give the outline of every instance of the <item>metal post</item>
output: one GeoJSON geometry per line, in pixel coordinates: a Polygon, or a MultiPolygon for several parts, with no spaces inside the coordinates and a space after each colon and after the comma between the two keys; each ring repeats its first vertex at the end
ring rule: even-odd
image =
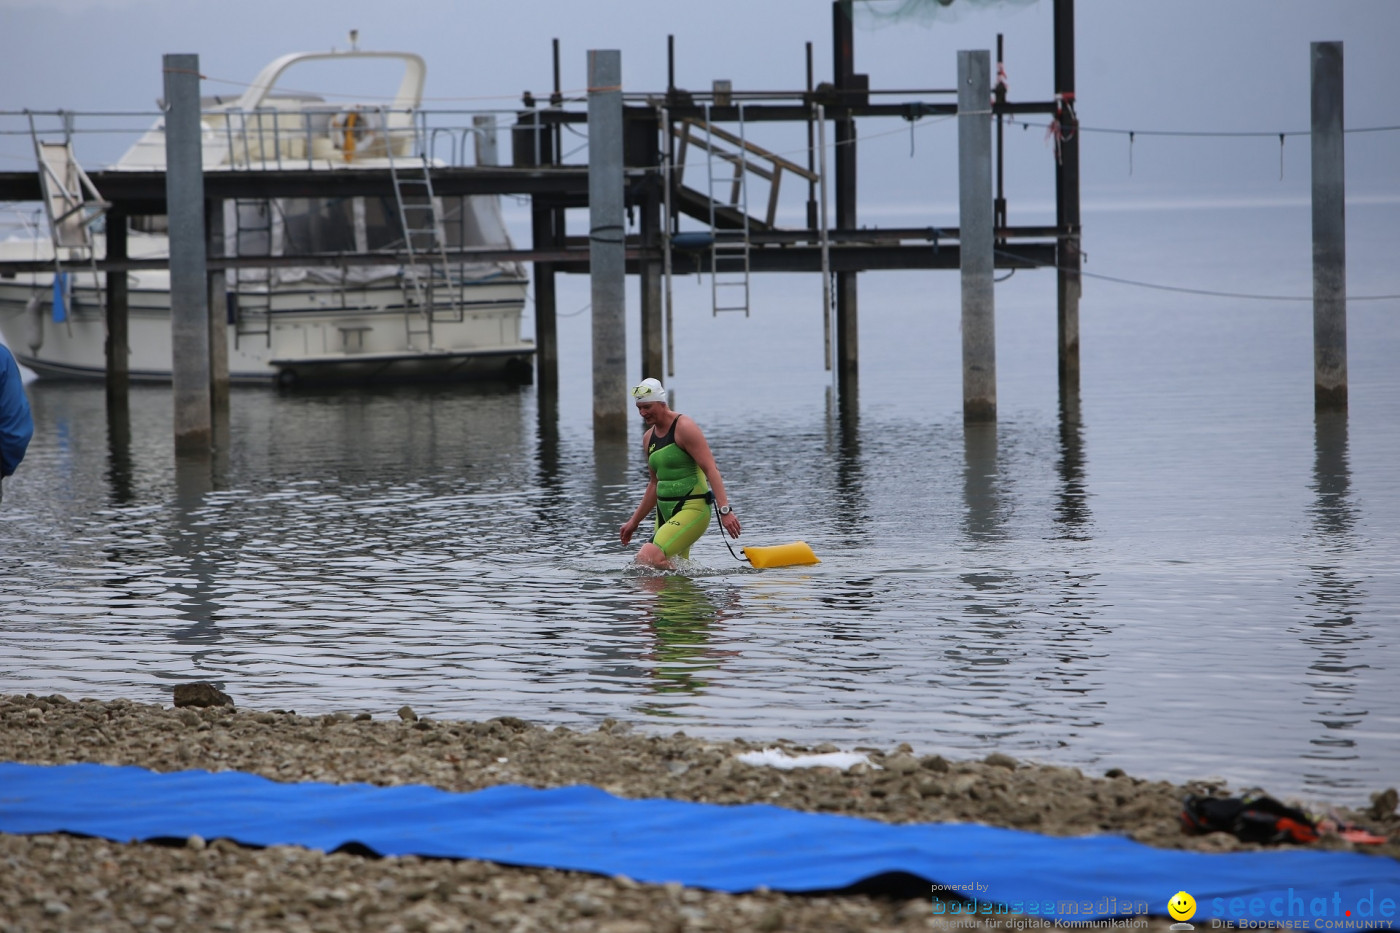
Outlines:
{"type": "MultiPolygon", "coordinates": [[[[833,5],[834,82],[838,93],[838,112],[834,125],[836,226],[839,231],[851,231],[858,227],[856,189],[857,172],[856,149],[856,126],[849,109],[860,82],[853,69],[853,28],[851,0],[837,0],[833,5]]],[[[835,275],[837,379],[840,392],[853,394],[857,391],[858,371],[858,309],[857,272],[839,270],[835,275]]]]}
{"type": "Polygon", "coordinates": [[[986,50],[957,52],[960,214],[959,218],[962,307],[962,345],[964,416],[966,422],[996,421],[995,321],[994,314],[994,239],[990,97],[990,54],[986,50]]]}
{"type": "MultiPolygon", "coordinates": [[[[230,381],[228,350],[228,317],[226,272],[221,269],[211,269],[208,273],[209,351],[211,383],[211,411],[216,429],[228,421],[230,381]]],[[[224,256],[223,201],[210,200],[206,202],[208,254],[218,257],[224,256]]]]}
{"type": "MultiPolygon", "coordinates": [[[[813,111],[810,106],[814,93],[813,44],[809,41],[805,45],[806,63],[806,99],[809,104],[808,116],[806,121],[807,141],[807,166],[809,173],[815,174],[815,164],[816,154],[815,147],[813,111]]],[[[815,229],[817,221],[816,182],[809,177],[808,182],[807,213],[807,229],[815,229]]]]}
{"type": "MultiPolygon", "coordinates": [[[[554,285],[554,262],[535,262],[535,379],[540,388],[559,388],[559,323],[557,319],[557,291],[554,285]]],[[[554,240],[554,209],[539,205],[540,195],[531,197],[531,246],[536,249],[553,249],[558,246],[554,240]]]]}
{"type": "Polygon", "coordinates": [[[667,39],[667,88],[668,102],[672,97],[675,90],[675,71],[674,34],[668,34],[667,39]]]}
{"type": "Polygon", "coordinates": [[[479,114],[473,116],[473,120],[475,152],[475,163],[479,166],[495,166],[499,165],[496,116],[489,114],[479,114]]]}
{"type": "MultiPolygon", "coordinates": [[[[541,390],[554,390],[558,386],[557,292],[555,266],[551,263],[536,261],[533,265],[533,276],[535,315],[536,381],[541,390]]],[[[536,194],[531,197],[532,247],[536,251],[557,249],[556,222],[556,210],[544,203],[544,196],[536,194]]]]}
{"type": "Polygon", "coordinates": [[[212,439],[212,428],[207,266],[202,163],[199,70],[197,54],[167,54],[163,57],[165,102],[166,192],[170,248],[172,355],[172,378],[175,413],[174,424],[176,453],[208,453],[212,439]]]}
{"type": "MultiPolygon", "coordinates": [[[[551,108],[557,110],[562,108],[563,101],[561,81],[560,44],[557,37],[552,40],[553,54],[553,90],[550,97],[551,108]]],[[[551,125],[550,140],[555,158],[559,158],[562,151],[562,123],[556,122],[551,125]]]]}
{"type": "Polygon", "coordinates": [[[672,193],[672,167],[673,163],[672,126],[668,108],[662,107],[660,113],[662,138],[667,142],[663,156],[663,221],[661,230],[662,238],[664,295],[664,321],[666,372],[668,378],[674,374],[673,303],[673,286],[672,282],[673,260],[671,236],[673,220],[672,193]]]}
{"type": "Polygon", "coordinates": [[[829,226],[828,221],[825,109],[823,105],[817,105],[817,129],[818,133],[820,200],[819,204],[820,244],[825,368],[833,372],[832,331],[832,303],[829,226]]]}
{"type": "Polygon", "coordinates": [[[661,174],[662,152],[660,144],[661,125],[658,112],[654,109],[649,112],[636,110],[632,119],[626,121],[627,142],[624,148],[625,158],[634,165],[647,168],[648,174],[633,197],[639,212],[639,240],[643,251],[636,264],[639,282],[641,379],[663,372],[664,354],[662,283],[662,265],[658,253],[661,243],[661,174]]]}
{"type": "Polygon", "coordinates": [[[997,74],[994,86],[995,100],[998,110],[996,117],[996,178],[994,208],[994,226],[1000,230],[1007,226],[1004,181],[1004,118],[1000,108],[1005,107],[1007,87],[1002,79],[1004,72],[1004,35],[998,32],[997,39],[997,74]]]}
{"type": "Polygon", "coordinates": [[[627,427],[626,370],[623,126],[621,55],[619,50],[588,50],[588,93],[590,256],[592,342],[594,436],[625,439],[627,427]]]}
{"type": "MultiPolygon", "coordinates": [[[[127,270],[114,270],[106,274],[105,286],[107,327],[106,352],[106,396],[110,469],[114,497],[118,503],[129,501],[131,496],[131,443],[129,377],[129,284],[127,270]]],[[[127,215],[119,210],[109,209],[106,216],[106,257],[110,260],[126,259],[128,255],[127,215]]]]}
{"type": "Polygon", "coordinates": [[[1059,380],[1061,395],[1078,394],[1080,385],[1079,303],[1082,289],[1078,122],[1075,104],[1074,0],[1054,0],[1053,25],[1055,92],[1059,108],[1057,116],[1060,132],[1057,146],[1056,189],[1057,225],[1059,229],[1057,275],[1057,323],[1059,380]]]}
{"type": "MultiPolygon", "coordinates": [[[[555,266],[551,263],[536,261],[533,265],[533,285],[535,313],[536,381],[542,395],[558,390],[558,353],[555,266]]],[[[551,145],[551,136],[544,131],[539,109],[521,112],[512,134],[512,164],[517,167],[539,167],[543,158],[552,165],[556,157],[551,145]],[[543,135],[543,146],[538,144],[543,135]]],[[[542,193],[531,194],[531,226],[532,248],[537,251],[552,250],[558,247],[559,213],[542,193]]]]}
{"type": "MultiPolygon", "coordinates": [[[[638,263],[639,289],[642,323],[642,372],[650,374],[661,373],[665,364],[663,318],[662,271],[659,263],[651,259],[640,259],[638,263]]],[[[649,193],[642,202],[639,234],[647,252],[659,248],[657,199],[649,193]]]]}
{"type": "Polygon", "coordinates": [[[1311,124],[1314,328],[1315,409],[1344,409],[1348,406],[1346,281],[1343,43],[1332,41],[1311,43],[1311,124]]]}
{"type": "MultiPolygon", "coordinates": [[[[127,270],[116,270],[106,273],[105,291],[107,303],[106,375],[108,405],[127,406],[129,382],[129,284],[127,270]]],[[[128,258],[127,215],[112,208],[106,214],[106,259],[121,260],[128,258]]]]}

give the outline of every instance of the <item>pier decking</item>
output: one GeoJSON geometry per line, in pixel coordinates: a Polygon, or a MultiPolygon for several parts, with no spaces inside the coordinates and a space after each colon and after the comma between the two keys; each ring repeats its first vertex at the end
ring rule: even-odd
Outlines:
{"type": "MultiPolygon", "coordinates": [[[[746,91],[718,81],[708,92],[677,89],[672,78],[662,93],[623,93],[623,199],[626,210],[638,218],[635,232],[624,233],[625,272],[640,276],[643,371],[663,373],[663,278],[676,273],[742,276],[743,301],[716,310],[747,310],[747,276],[765,273],[818,273],[831,276],[830,321],[836,347],[830,358],[842,392],[854,398],[858,377],[857,274],[873,270],[962,268],[964,247],[958,227],[867,228],[858,224],[855,121],[955,116],[960,112],[956,89],[879,90],[854,69],[854,37],[848,0],[832,3],[833,80],[814,85],[809,42],[806,88],[790,91],[746,91]],[[806,124],[809,143],[806,167],[762,149],[745,138],[744,127],[793,122],[806,124]],[[782,177],[807,185],[806,225],[795,229],[777,225],[774,210],[782,177]],[[708,190],[684,176],[687,149],[704,152],[711,165],[708,190]],[[768,202],[754,209],[743,192],[750,174],[770,184],[768,202]],[[715,175],[714,164],[733,166],[732,188],[722,196],[715,175]],[[832,128],[833,170],[826,170],[826,127],[832,128]],[[681,235],[683,216],[705,229],[681,235]],[[828,180],[835,220],[826,217],[828,180]]],[[[1041,100],[1010,101],[1001,82],[990,88],[990,120],[997,131],[993,147],[977,154],[995,162],[993,268],[1057,267],[1061,394],[1078,392],[1079,207],[1077,138],[1073,102],[1073,1],[1054,0],[1055,89],[1041,100]],[[1055,190],[1057,221],[1053,226],[1009,226],[1001,180],[1001,120],[1031,114],[1049,115],[1059,125],[1055,190]]],[[[547,102],[526,94],[511,126],[511,163],[432,166],[432,188],[438,196],[507,195],[531,199],[531,244],[517,249],[443,250],[445,261],[510,261],[533,264],[537,377],[543,388],[557,384],[554,275],[590,272],[589,238],[566,234],[565,213],[589,206],[589,167],[563,161],[560,131],[569,126],[588,126],[589,111],[560,93],[557,39],[554,90],[547,102]]],[[[394,185],[382,170],[314,170],[308,157],[263,167],[203,172],[203,193],[210,216],[218,216],[221,201],[396,197],[394,185]]],[[[108,207],[108,228],[131,217],[169,214],[164,171],[107,170],[89,174],[108,207]]],[[[215,247],[206,258],[209,275],[249,267],[379,265],[412,259],[411,251],[341,252],[291,256],[229,255],[215,247]]],[[[121,237],[110,237],[107,255],[84,265],[113,280],[132,270],[163,268],[167,260],[128,258],[121,237]]],[[[42,196],[37,172],[0,172],[0,201],[34,201],[42,196]]],[[[106,291],[112,333],[123,334],[125,289],[118,283],[106,291]]],[[[52,270],[51,261],[0,261],[0,276],[52,270]]]]}

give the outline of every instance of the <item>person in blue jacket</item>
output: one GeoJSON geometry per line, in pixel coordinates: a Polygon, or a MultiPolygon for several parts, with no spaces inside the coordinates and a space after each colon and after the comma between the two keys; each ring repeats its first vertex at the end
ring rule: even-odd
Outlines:
{"type": "Polygon", "coordinates": [[[21,378],[18,364],[8,348],[0,343],[0,498],[3,498],[3,478],[12,475],[23,459],[34,431],[32,416],[21,378]]]}

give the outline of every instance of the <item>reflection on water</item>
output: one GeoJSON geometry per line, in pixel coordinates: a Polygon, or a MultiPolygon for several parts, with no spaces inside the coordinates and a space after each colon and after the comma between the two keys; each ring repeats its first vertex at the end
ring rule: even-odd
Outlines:
{"type": "Polygon", "coordinates": [[[386,712],[406,703],[431,715],[481,718],[508,713],[545,723],[589,727],[608,715],[701,734],[887,747],[906,740],[920,750],[981,757],[991,750],[1091,768],[1182,778],[1219,774],[1289,792],[1358,801],[1400,767],[1394,682],[1400,651],[1387,629],[1400,614],[1394,429],[1328,417],[1306,422],[1268,393],[1208,417],[1157,387],[1130,398],[1103,391],[1091,403],[1006,412],[997,425],[963,425],[960,406],[922,406],[886,386],[865,411],[815,395],[812,405],[696,408],[745,523],[744,544],[808,540],[823,563],[761,572],[733,560],[712,528],[684,574],[640,574],[616,532],[646,485],[636,424],[627,443],[594,445],[589,428],[532,387],[421,387],[350,392],[235,391],[225,443],[211,460],[174,462],[168,389],[135,387],[129,411],[108,407],[102,388],[46,383],[30,387],[39,434],[0,511],[0,690],[167,701],[173,682],[211,679],[247,707],[386,712]],[[1190,753],[1163,753],[1162,735],[1186,735],[1190,753]]]}
{"type": "Polygon", "coordinates": [[[851,393],[837,397],[829,386],[826,390],[827,418],[826,446],[822,453],[826,462],[835,465],[834,488],[842,508],[834,510],[834,526],[847,546],[860,546],[866,538],[871,516],[864,490],[863,463],[861,446],[859,406],[851,393]]]}
{"type": "MultiPolygon", "coordinates": [[[[171,631],[170,636],[174,641],[192,648],[188,658],[190,664],[198,670],[210,658],[211,647],[221,640],[216,623],[221,607],[217,599],[219,587],[219,565],[211,551],[208,524],[200,519],[206,497],[213,492],[214,458],[182,455],[174,463],[175,487],[175,513],[170,544],[172,561],[185,568],[185,572],[172,583],[170,595],[179,607],[178,619],[184,623],[171,631]]],[[[171,670],[156,674],[174,683],[185,679],[183,672],[171,670]]]]}
{"type": "MultiPolygon", "coordinates": [[[[653,690],[659,694],[677,693],[690,694],[700,692],[706,687],[705,672],[719,668],[722,657],[737,656],[738,652],[717,650],[710,645],[711,636],[720,630],[726,621],[739,615],[732,595],[723,601],[712,596],[694,580],[682,574],[645,574],[638,578],[641,587],[654,597],[647,610],[649,628],[654,637],[653,649],[643,657],[652,664],[653,690]]],[[[673,715],[666,707],[643,704],[641,711],[656,715],[673,715]]]]}
{"type": "Polygon", "coordinates": [[[1057,468],[1060,479],[1059,499],[1055,520],[1061,527],[1060,537],[1077,540],[1087,540],[1087,526],[1091,519],[1085,483],[1085,458],[1083,432],[1081,420],[1081,403],[1077,391],[1071,391],[1061,397],[1059,404],[1060,447],[1057,468]]]}
{"type": "Polygon", "coordinates": [[[1348,464],[1348,418],[1346,412],[1320,411],[1315,416],[1314,502],[1310,509],[1313,519],[1312,556],[1305,582],[1309,610],[1297,630],[1312,659],[1306,673],[1310,694],[1303,701],[1313,724],[1324,730],[1310,739],[1313,748],[1303,757],[1331,762],[1356,761],[1360,756],[1354,736],[1369,712],[1360,707],[1356,693],[1360,672],[1367,669],[1368,644],[1374,636],[1357,622],[1364,615],[1366,602],[1363,583],[1349,570],[1347,556],[1358,544],[1351,538],[1357,515],[1350,497],[1350,472],[1348,464]]]}
{"type": "Polygon", "coordinates": [[[1313,489],[1316,495],[1313,511],[1315,527],[1320,537],[1333,539],[1328,543],[1334,546],[1345,546],[1345,536],[1350,533],[1355,523],[1355,511],[1350,500],[1350,472],[1348,464],[1348,414],[1344,411],[1318,411],[1314,419],[1314,440],[1315,456],[1313,489]]]}
{"type": "Polygon", "coordinates": [[[129,398],[126,393],[116,393],[107,397],[108,466],[107,479],[113,503],[118,505],[130,502],[133,498],[132,475],[132,443],[129,398]]]}
{"type": "Polygon", "coordinates": [[[1000,536],[1002,531],[1001,509],[998,491],[998,460],[997,427],[995,423],[966,423],[964,427],[964,498],[966,502],[966,512],[963,524],[964,532],[973,543],[994,540],[1000,536]]]}

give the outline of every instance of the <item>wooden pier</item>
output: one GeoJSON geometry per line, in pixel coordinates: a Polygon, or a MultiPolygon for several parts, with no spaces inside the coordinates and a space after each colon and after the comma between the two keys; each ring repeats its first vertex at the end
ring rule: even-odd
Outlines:
{"type": "MultiPolygon", "coordinates": [[[[670,80],[664,92],[622,94],[623,208],[638,215],[637,232],[624,235],[621,251],[624,273],[641,277],[642,375],[663,373],[664,282],[671,273],[737,273],[802,272],[831,276],[834,312],[834,363],[843,404],[856,400],[858,387],[858,274],[879,269],[964,269],[964,246],[959,227],[866,228],[859,225],[856,183],[857,121],[958,115],[957,89],[880,91],[854,69],[854,40],[848,0],[832,2],[833,80],[814,85],[809,42],[806,88],[793,91],[746,92],[720,85],[704,92],[681,90],[670,80]],[[729,145],[721,157],[770,181],[772,198],[759,210],[737,206],[687,183],[681,171],[686,147],[729,145]],[[825,223],[825,198],[818,204],[818,183],[827,183],[811,156],[805,167],[760,149],[724,127],[805,123],[814,153],[828,126],[832,129],[834,223],[825,223]],[[775,221],[776,194],[781,177],[809,187],[805,227],[781,229],[775,221]],[[708,227],[709,237],[679,235],[682,216],[708,227]]],[[[536,379],[543,390],[557,386],[556,275],[590,273],[590,238],[566,235],[565,212],[590,207],[589,166],[563,163],[560,131],[571,124],[588,124],[590,110],[574,108],[560,94],[557,39],[554,91],[546,104],[527,94],[511,131],[511,166],[434,167],[433,188],[438,195],[511,195],[531,198],[530,246],[511,250],[447,250],[447,260],[518,261],[534,265],[536,379]]],[[[1009,226],[1000,184],[991,211],[991,268],[1057,267],[1061,395],[1078,393],[1079,207],[1078,148],[1074,108],[1073,0],[1054,0],[1055,88],[1043,101],[1011,102],[1000,83],[991,88],[989,126],[1004,117],[1045,116],[1059,122],[1054,226],[1009,226]]],[[[287,169],[204,172],[205,216],[222,217],[221,201],[290,198],[394,197],[393,187],[383,171],[287,169]]],[[[130,216],[170,214],[165,171],[97,171],[89,176],[109,205],[109,229],[122,229],[130,216]]],[[[127,258],[121,236],[110,236],[108,255],[92,266],[108,278],[109,374],[120,379],[125,329],[125,271],[165,267],[168,261],[127,258]]],[[[222,256],[211,250],[205,261],[210,277],[243,267],[381,265],[395,257],[385,252],[280,257],[222,256]]],[[[0,201],[36,201],[42,196],[37,172],[0,172],[0,201]]],[[[0,262],[0,275],[52,270],[52,262],[0,262]]],[[[978,152],[1001,178],[1001,135],[978,152]]],[[[994,403],[966,407],[968,420],[995,419],[994,403]]]]}

